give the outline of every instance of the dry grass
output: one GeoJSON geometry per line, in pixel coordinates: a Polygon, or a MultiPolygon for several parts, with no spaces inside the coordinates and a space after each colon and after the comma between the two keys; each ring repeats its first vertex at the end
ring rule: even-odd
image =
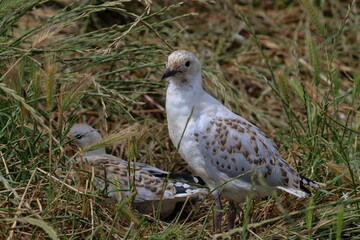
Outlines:
{"type": "Polygon", "coordinates": [[[250,239],[357,239],[360,234],[359,187],[360,176],[359,131],[360,82],[359,55],[359,7],[355,1],[243,1],[186,1],[182,4],[172,1],[164,1],[161,5],[156,1],[80,1],[60,0],[48,2],[22,0],[0,1],[0,94],[0,229],[0,239],[86,239],[205,239],[235,235],[250,239]],[[297,199],[284,193],[270,198],[253,200],[241,205],[245,209],[239,215],[242,220],[233,231],[215,236],[212,229],[212,199],[208,198],[202,203],[184,210],[187,214],[164,221],[152,216],[143,216],[133,211],[126,201],[113,202],[95,193],[89,184],[87,191],[79,191],[55,173],[59,167],[66,171],[71,155],[67,150],[67,132],[74,122],[87,122],[107,135],[138,123],[147,130],[137,139],[131,133],[120,136],[126,140],[111,139],[108,151],[120,157],[135,159],[166,170],[190,173],[187,165],[176,152],[168,136],[164,108],[165,83],[160,80],[166,57],[174,49],[186,49],[196,54],[204,64],[204,87],[233,110],[257,125],[280,146],[281,155],[303,174],[321,183],[321,188],[310,200],[297,199]]]}

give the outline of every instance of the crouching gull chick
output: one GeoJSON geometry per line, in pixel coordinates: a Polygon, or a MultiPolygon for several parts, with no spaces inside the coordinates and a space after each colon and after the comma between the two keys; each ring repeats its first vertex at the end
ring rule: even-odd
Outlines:
{"type": "MultiPolygon", "coordinates": [[[[76,162],[73,167],[77,174],[84,171],[91,174],[93,171],[95,176],[93,180],[94,184],[97,189],[104,190],[111,197],[115,197],[120,193],[122,198],[131,195],[130,189],[131,181],[135,180],[136,195],[134,200],[135,206],[139,212],[146,214],[152,213],[157,210],[159,202],[161,205],[160,217],[165,217],[171,214],[174,210],[178,202],[183,202],[188,198],[202,198],[202,195],[207,194],[208,190],[197,186],[206,184],[200,178],[182,174],[170,173],[145,164],[136,163],[134,170],[131,166],[129,173],[128,162],[112,155],[106,154],[105,147],[86,152],[83,155],[76,158],[76,162]]],[[[69,135],[73,140],[75,144],[82,148],[101,141],[102,138],[98,131],[86,124],[76,124],[69,130],[69,135]]]]}

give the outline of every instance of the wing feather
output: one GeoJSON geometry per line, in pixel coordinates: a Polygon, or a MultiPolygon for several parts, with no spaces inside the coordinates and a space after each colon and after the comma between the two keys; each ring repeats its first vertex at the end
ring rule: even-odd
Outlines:
{"type": "Polygon", "coordinates": [[[132,170],[128,171],[128,162],[108,154],[101,154],[99,155],[90,155],[82,157],[75,165],[76,170],[84,170],[90,174],[94,171],[95,175],[94,182],[96,188],[107,191],[111,197],[115,195],[114,191],[121,190],[122,195],[126,196],[130,194],[130,181],[135,178],[135,182],[134,182],[137,192],[135,199],[136,203],[148,201],[161,200],[159,199],[168,200],[173,199],[180,201],[188,197],[206,193],[206,190],[190,184],[194,183],[186,180],[180,181],[171,178],[171,172],[168,180],[168,172],[159,169],[142,163],[136,163],[135,167],[136,167],[135,171],[132,170]],[[133,174],[134,171],[135,177],[133,174]]]}
{"type": "Polygon", "coordinates": [[[251,182],[252,174],[254,174],[254,178],[257,184],[264,180],[267,185],[275,187],[280,187],[294,189],[300,189],[299,179],[299,174],[284,160],[280,157],[275,145],[270,139],[266,138],[262,132],[255,126],[244,119],[236,115],[232,118],[216,118],[209,121],[201,131],[194,133],[195,140],[199,143],[200,150],[207,163],[207,170],[210,176],[220,172],[229,178],[233,178],[237,177],[241,180],[247,182],[251,182]]]}

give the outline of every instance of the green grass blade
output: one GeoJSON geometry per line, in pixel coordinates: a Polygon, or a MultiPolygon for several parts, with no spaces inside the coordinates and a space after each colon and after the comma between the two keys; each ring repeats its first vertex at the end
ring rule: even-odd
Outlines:
{"type": "Polygon", "coordinates": [[[21,218],[16,218],[15,220],[22,222],[31,224],[39,227],[45,231],[48,235],[49,238],[50,236],[50,239],[57,240],[59,239],[57,234],[55,231],[49,224],[42,220],[29,217],[25,217],[21,218]]]}
{"type": "Polygon", "coordinates": [[[336,240],[341,240],[342,238],[342,233],[344,225],[344,209],[343,205],[341,205],[338,207],[338,211],[336,221],[336,240]]]}

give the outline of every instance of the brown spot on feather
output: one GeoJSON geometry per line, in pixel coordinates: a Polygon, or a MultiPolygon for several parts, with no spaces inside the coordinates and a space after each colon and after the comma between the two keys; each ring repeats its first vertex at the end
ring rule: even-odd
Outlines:
{"type": "Polygon", "coordinates": [[[286,170],[285,170],[282,168],[280,168],[281,176],[283,177],[287,177],[287,173],[286,170]]]}
{"type": "Polygon", "coordinates": [[[102,176],[106,173],[105,172],[104,170],[101,170],[97,168],[94,169],[94,174],[97,176],[102,176]]]}
{"type": "Polygon", "coordinates": [[[243,154],[248,161],[249,153],[246,149],[245,151],[244,149],[243,154]]]}
{"type": "Polygon", "coordinates": [[[264,141],[260,138],[259,139],[259,140],[263,147],[267,150],[268,150],[268,148],[264,141]]]}
{"type": "Polygon", "coordinates": [[[151,192],[156,193],[158,189],[156,188],[158,187],[151,187],[149,188],[151,192]]]}
{"type": "Polygon", "coordinates": [[[233,147],[232,146],[228,146],[226,149],[229,154],[232,154],[233,150],[233,147]]]}
{"type": "Polygon", "coordinates": [[[294,182],[298,187],[300,183],[298,178],[296,178],[295,180],[294,178],[294,182]]]}
{"type": "Polygon", "coordinates": [[[212,155],[216,155],[217,154],[217,150],[218,149],[214,148],[212,150],[212,155]]]}
{"type": "Polygon", "coordinates": [[[271,176],[272,174],[272,170],[270,166],[266,166],[267,174],[267,175],[271,176]]]}
{"type": "Polygon", "coordinates": [[[285,186],[288,186],[289,184],[289,179],[290,178],[286,177],[282,179],[285,186]]]}
{"type": "Polygon", "coordinates": [[[241,142],[237,142],[237,144],[235,146],[238,151],[241,151],[242,146],[241,142]]]}
{"type": "Polygon", "coordinates": [[[259,155],[259,150],[258,146],[255,146],[254,148],[256,155],[259,155]]]}

